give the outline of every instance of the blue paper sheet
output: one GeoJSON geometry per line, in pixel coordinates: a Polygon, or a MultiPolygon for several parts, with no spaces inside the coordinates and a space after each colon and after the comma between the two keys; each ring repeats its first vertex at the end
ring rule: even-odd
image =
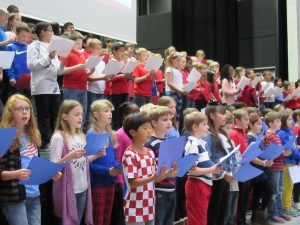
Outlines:
{"type": "Polygon", "coordinates": [[[95,155],[100,152],[100,151],[105,145],[108,141],[110,136],[110,133],[103,133],[99,134],[91,132],[89,133],[88,133],[86,137],[87,143],[85,147],[86,152],[85,155],[86,156],[95,155]]]}
{"type": "Polygon", "coordinates": [[[245,182],[258,176],[263,173],[263,171],[258,169],[257,168],[252,166],[249,164],[244,164],[244,165],[240,167],[238,171],[233,175],[235,179],[241,182],[245,182]]]}
{"type": "Polygon", "coordinates": [[[10,147],[11,146],[16,135],[16,131],[17,131],[16,127],[13,127],[9,128],[0,128],[0,156],[3,156],[10,147]]]}
{"type": "Polygon", "coordinates": [[[294,135],[292,135],[288,142],[286,142],[285,146],[284,144],[284,149],[291,149],[296,147],[296,145],[295,145],[297,137],[294,135]]]}
{"type": "Polygon", "coordinates": [[[165,165],[168,171],[172,166],[172,164],[182,158],[183,153],[184,149],[185,141],[186,138],[184,137],[180,137],[178,138],[174,138],[166,140],[160,143],[160,147],[158,161],[158,168],[157,172],[159,173],[163,165],[165,165]]]}
{"type": "Polygon", "coordinates": [[[283,151],[284,150],[284,146],[280,146],[276,144],[272,143],[271,143],[266,150],[262,151],[262,154],[258,156],[263,159],[271,160],[275,159],[280,156],[280,155],[283,151]]]}
{"type": "Polygon", "coordinates": [[[176,176],[179,177],[183,177],[188,170],[192,167],[194,163],[198,160],[199,156],[198,154],[188,154],[190,155],[186,155],[183,159],[182,157],[178,162],[177,161],[179,169],[178,172],[176,176]]]}
{"type": "Polygon", "coordinates": [[[257,157],[262,154],[262,152],[259,148],[259,142],[252,142],[248,147],[244,153],[243,153],[241,162],[239,163],[243,164],[248,163],[255,159],[257,157]]]}
{"type": "Polygon", "coordinates": [[[27,168],[27,169],[31,170],[31,174],[28,180],[20,180],[19,182],[20,184],[29,185],[37,185],[42,184],[50,180],[55,175],[64,168],[66,164],[62,163],[54,163],[36,156],[34,157],[33,157],[27,168]]]}

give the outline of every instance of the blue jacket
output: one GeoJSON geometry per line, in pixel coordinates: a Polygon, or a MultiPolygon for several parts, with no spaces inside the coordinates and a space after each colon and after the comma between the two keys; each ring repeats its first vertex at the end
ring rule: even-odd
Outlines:
{"type": "MultiPolygon", "coordinates": [[[[209,155],[210,158],[213,163],[219,163],[220,159],[226,155],[227,155],[226,151],[222,149],[215,149],[214,144],[214,139],[212,134],[211,133],[207,133],[209,134],[202,138],[207,144],[207,148],[209,155]]],[[[221,179],[224,177],[224,172],[227,171],[227,172],[232,171],[231,165],[230,164],[230,160],[226,160],[223,165],[223,172],[222,170],[220,174],[215,175],[215,178],[216,180],[221,179]]]]}
{"type": "Polygon", "coordinates": [[[12,65],[10,69],[7,70],[6,69],[9,80],[16,79],[14,80],[18,80],[22,74],[30,74],[30,71],[27,66],[27,44],[21,44],[15,41],[14,41],[7,45],[7,51],[15,51],[15,56],[12,65]]]}
{"type": "MultiPolygon", "coordinates": [[[[298,164],[300,160],[300,154],[298,149],[297,148],[297,144],[295,141],[295,144],[293,148],[291,149],[292,153],[289,157],[285,157],[284,159],[284,163],[289,164],[298,164]]],[[[290,139],[293,134],[291,130],[289,129],[282,129],[276,132],[280,137],[283,146],[284,145],[290,140],[290,139]]]]}
{"type": "MultiPolygon", "coordinates": [[[[90,164],[90,170],[91,186],[97,188],[102,187],[113,186],[115,183],[116,177],[109,174],[109,169],[112,167],[117,167],[118,165],[117,161],[116,160],[116,149],[114,148],[111,140],[109,140],[109,145],[106,149],[106,155],[103,157],[98,158],[91,163],[90,164]]],[[[91,133],[95,131],[88,131],[87,136],[91,133]]]]}
{"type": "MultiPolygon", "coordinates": [[[[4,27],[0,26],[0,42],[6,41],[7,39],[7,37],[4,30],[4,27]]],[[[7,46],[2,46],[1,48],[0,46],[0,51],[4,51],[7,50],[7,46]]]]}

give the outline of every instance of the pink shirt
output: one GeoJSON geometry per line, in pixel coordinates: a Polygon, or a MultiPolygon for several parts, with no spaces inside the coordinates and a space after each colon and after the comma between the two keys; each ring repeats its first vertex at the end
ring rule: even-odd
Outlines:
{"type": "MultiPolygon", "coordinates": [[[[122,162],[122,158],[124,153],[127,148],[131,143],[131,139],[128,137],[123,128],[120,128],[120,129],[116,131],[116,134],[118,142],[118,146],[116,152],[116,160],[119,164],[120,163],[122,162]]],[[[124,182],[124,180],[123,175],[117,175],[116,178],[116,183],[121,184],[125,183],[124,182]]]]}

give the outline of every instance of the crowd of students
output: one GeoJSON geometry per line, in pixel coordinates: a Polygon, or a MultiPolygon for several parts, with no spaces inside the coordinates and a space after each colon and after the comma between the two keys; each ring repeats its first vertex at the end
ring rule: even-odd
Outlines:
{"type": "MultiPolygon", "coordinates": [[[[74,27],[72,23],[67,23],[63,36],[74,41],[74,47],[66,58],[58,57],[55,51],[48,53],[48,46],[54,31],[59,32],[59,26],[44,22],[29,26],[22,22],[18,12],[10,13],[0,7],[0,50],[16,52],[11,69],[1,71],[1,96],[3,101],[0,128],[17,126],[17,135],[11,147],[0,159],[0,208],[9,225],[50,223],[43,218],[50,209],[62,224],[89,224],[102,225],[143,224],[170,225],[175,223],[193,225],[240,225],[247,224],[246,215],[250,208],[252,222],[259,224],[270,221],[282,223],[300,215],[300,184],[292,184],[288,171],[289,166],[300,164],[300,130],[300,99],[297,93],[299,82],[294,83],[275,78],[269,70],[257,75],[252,69],[236,68],[228,64],[221,67],[218,62],[206,59],[203,50],[197,51],[195,56],[189,56],[184,52],[177,52],[173,46],[166,49],[164,66],[157,71],[148,71],[144,69],[149,56],[162,57],[143,48],[135,49],[134,44],[118,42],[107,44],[106,49],[102,49],[102,42],[95,38],[85,39],[74,27]],[[298,137],[293,148],[284,150],[280,156],[272,161],[257,157],[250,163],[264,172],[260,176],[245,182],[238,182],[233,175],[240,167],[241,156],[247,148],[260,134],[264,135],[260,148],[264,150],[272,143],[284,146],[294,134],[298,137]],[[168,171],[164,166],[157,172],[157,159],[159,155],[160,144],[163,140],[186,136],[185,155],[199,154],[197,162],[183,178],[175,177],[179,167],[175,162],[168,171]],[[50,185],[51,192],[45,197],[38,185],[21,185],[17,181],[29,179],[31,171],[26,169],[32,157],[39,155],[39,149],[50,149],[50,160],[57,163],[66,162],[66,167],[54,177],[50,185]],[[88,135],[110,132],[109,142],[96,155],[86,157],[84,148],[88,135]],[[108,60],[123,62],[137,61],[137,65],[131,74],[102,74],[108,60]],[[191,92],[186,92],[184,86],[193,67],[201,74],[196,86],[191,92]],[[89,56],[105,55],[104,60],[90,71],[84,67],[89,56]],[[216,165],[220,159],[232,151],[237,146],[241,147],[221,166],[216,165]],[[244,76],[250,79],[242,89],[237,85],[244,76]],[[266,96],[267,89],[278,87],[276,94],[266,96]],[[263,79],[253,86],[254,80],[261,75],[263,79]],[[45,198],[48,203],[46,209],[40,201],[45,198]]],[[[47,219],[53,224],[54,216],[47,219]]]]}

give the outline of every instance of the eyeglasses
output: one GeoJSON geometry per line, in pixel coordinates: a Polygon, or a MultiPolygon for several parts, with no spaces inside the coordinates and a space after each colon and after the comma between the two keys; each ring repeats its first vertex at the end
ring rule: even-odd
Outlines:
{"type": "Polygon", "coordinates": [[[31,111],[31,107],[24,107],[20,106],[20,107],[13,108],[14,111],[21,112],[27,112],[31,111]]]}

